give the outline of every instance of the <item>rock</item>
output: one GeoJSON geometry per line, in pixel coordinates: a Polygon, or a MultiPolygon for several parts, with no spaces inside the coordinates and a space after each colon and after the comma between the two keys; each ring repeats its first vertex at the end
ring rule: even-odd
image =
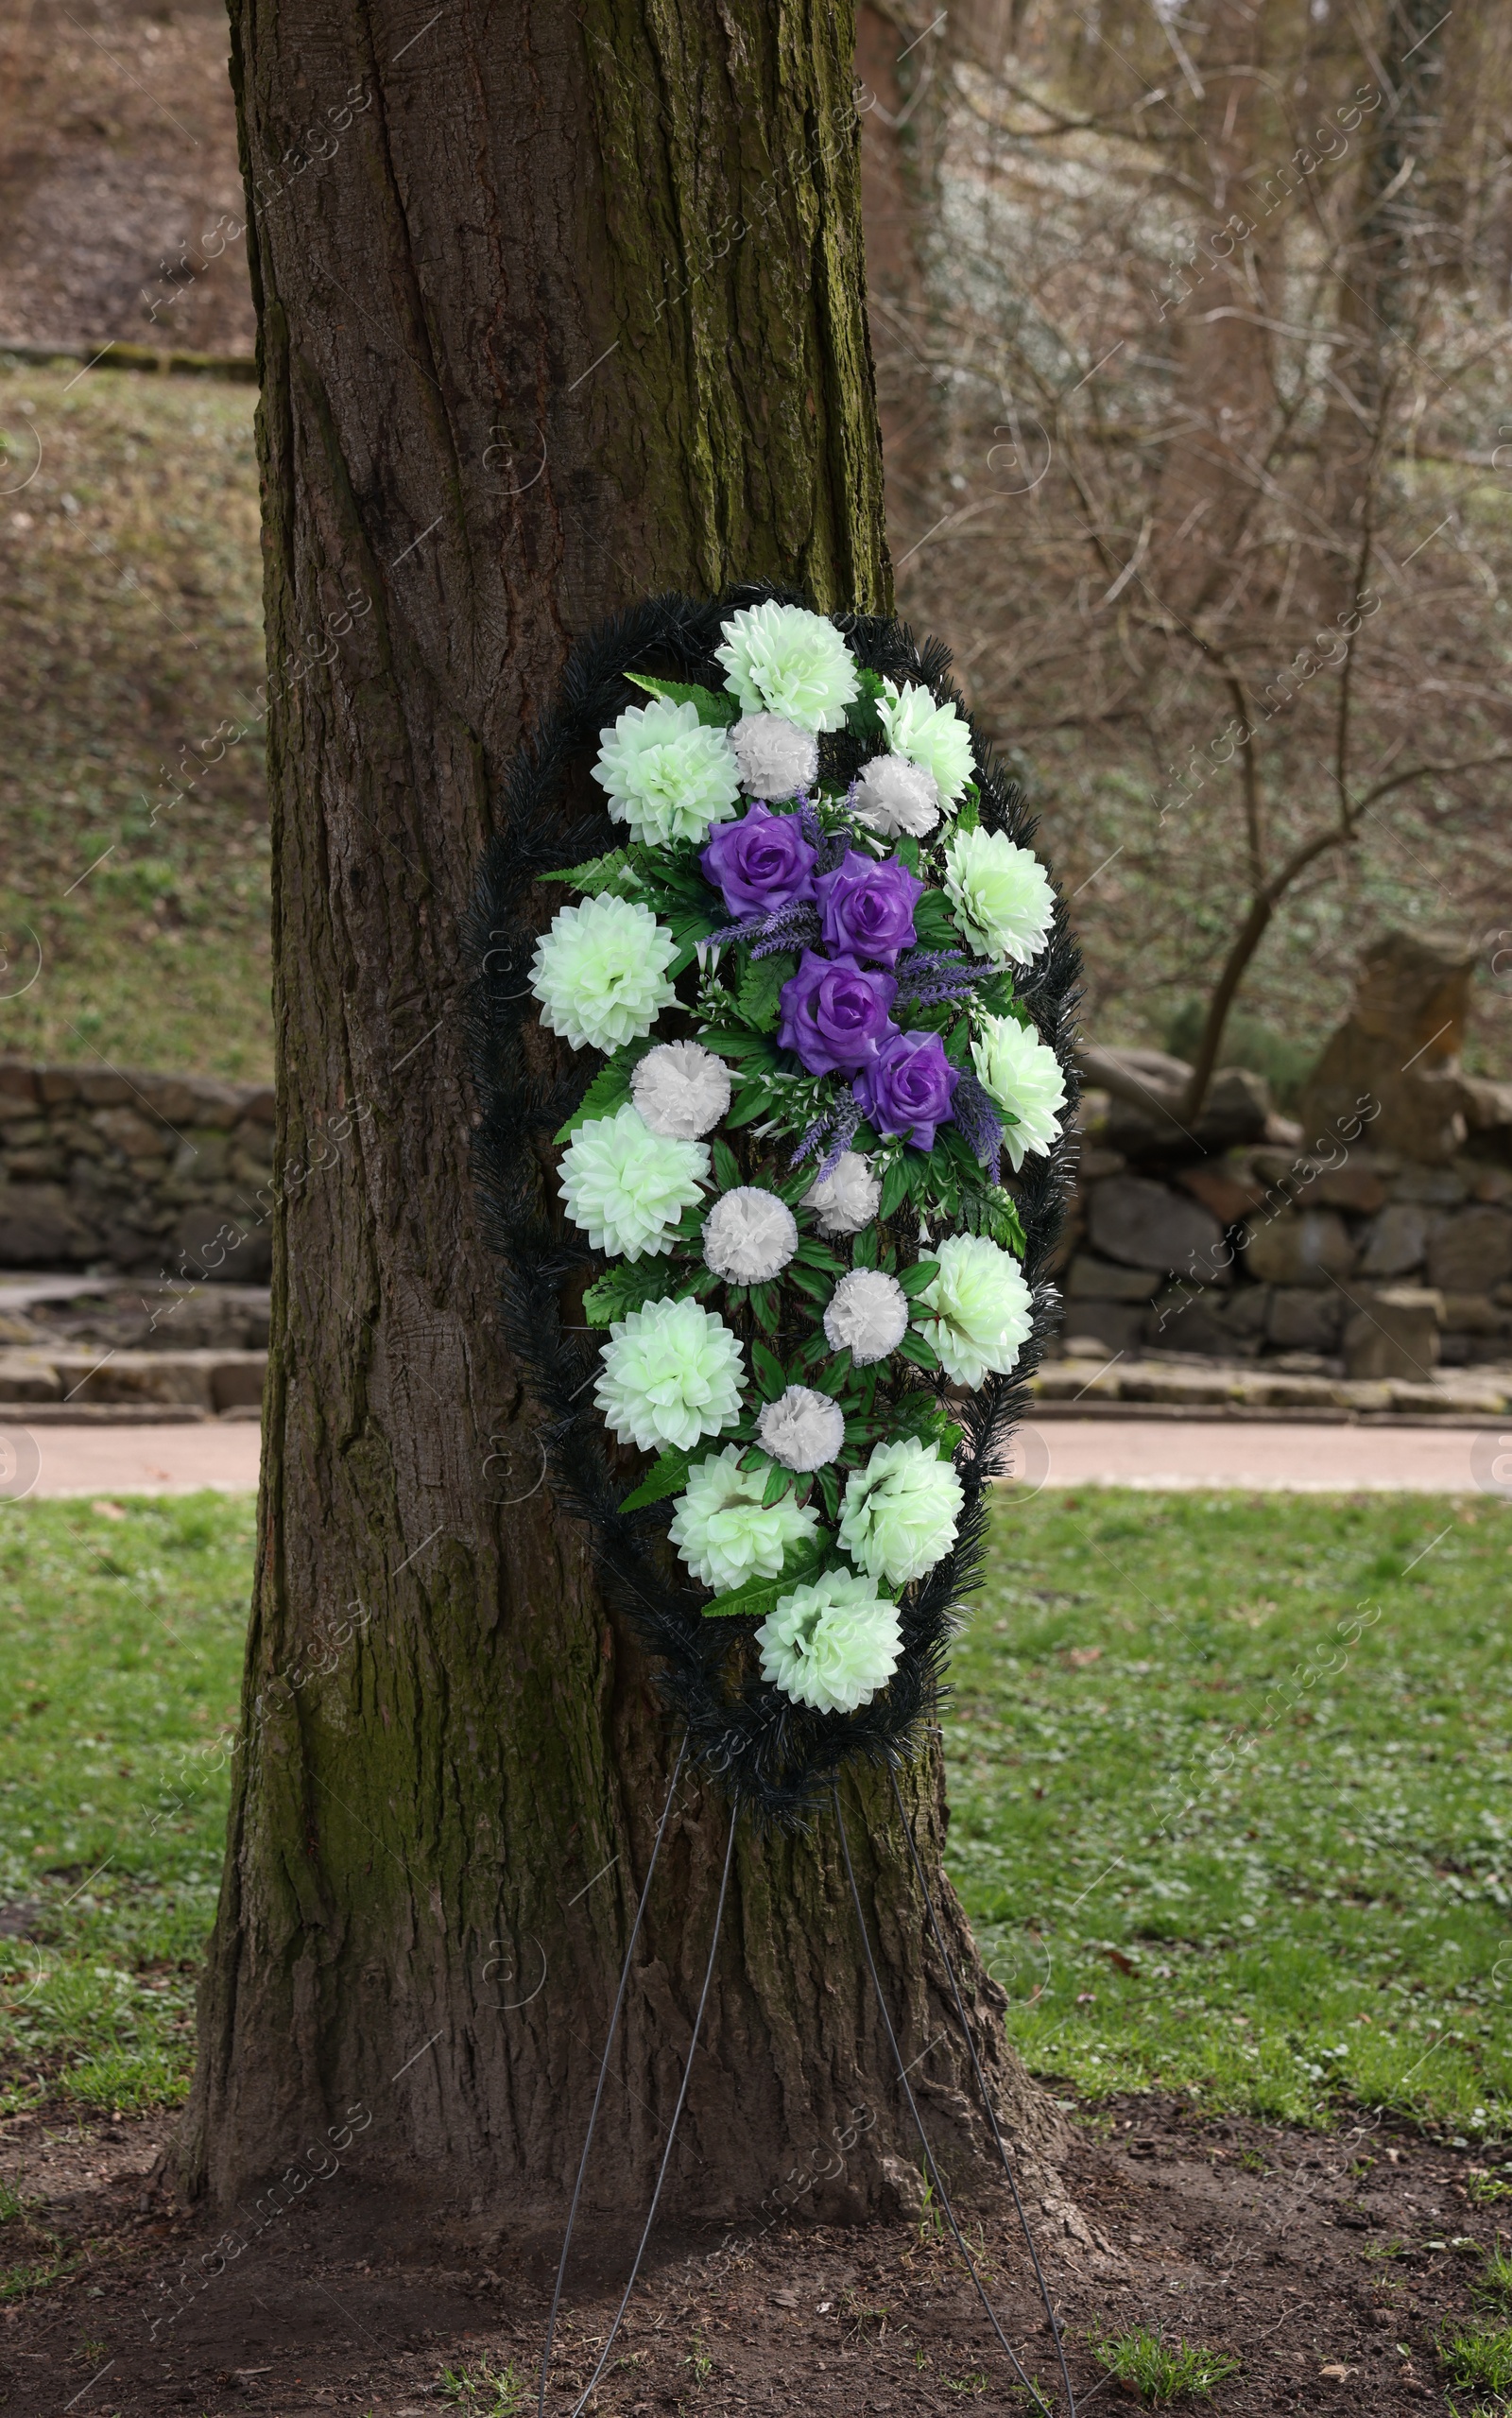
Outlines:
{"type": "Polygon", "coordinates": [[[1094,1144],[1085,1149],[1078,1159],[1076,1171],[1079,1183],[1089,1183],[1124,1171],[1126,1162],[1122,1153],[1094,1144]]]}
{"type": "Polygon", "coordinates": [[[165,1155],[176,1144],[176,1135],[166,1125],[145,1117],[135,1107],[120,1106],[99,1110],[92,1119],[97,1131],[118,1150],[130,1159],[165,1155]]]}
{"type": "Polygon", "coordinates": [[[0,1351],[0,1402],[8,1404],[21,1402],[52,1402],[60,1399],[63,1390],[61,1380],[50,1356],[42,1350],[23,1348],[0,1351]]]}
{"type": "Polygon", "coordinates": [[[1195,1124],[1197,1138],[1210,1152],[1263,1138],[1271,1114],[1271,1097],[1266,1079],[1250,1070],[1235,1066],[1216,1070],[1195,1124]]]}
{"type": "Polygon", "coordinates": [[[1393,1200],[1442,1208],[1457,1206],[1468,1198],[1468,1185],[1455,1168],[1441,1168],[1406,1165],[1391,1180],[1387,1188],[1393,1200]]]}
{"type": "Polygon", "coordinates": [[[255,1283],[266,1282],[271,1268],[271,1239],[266,1226],[254,1226],[243,1216],[207,1204],[190,1209],[180,1218],[173,1236],[174,1271],[195,1281],[255,1283]]]}
{"type": "Polygon", "coordinates": [[[1265,1079],[1245,1068],[1222,1067],[1215,1071],[1197,1118],[1187,1118],[1185,1103],[1194,1070],[1191,1065],[1163,1052],[1143,1049],[1108,1049],[1090,1045],[1077,1053],[1086,1081],[1110,1096],[1105,1135],[1110,1148],[1141,1157],[1192,1148],[1194,1144],[1211,1152],[1263,1137],[1272,1109],[1265,1079]]]}
{"type": "Polygon", "coordinates": [[[1145,1309],[1107,1302],[1079,1302],[1067,1310],[1064,1349],[1068,1356],[1095,1356],[1099,1361],[1126,1352],[1140,1344],[1149,1321],[1145,1309]]]}
{"type": "Polygon", "coordinates": [[[48,1104],[79,1097],[79,1083],[77,1071],[70,1068],[49,1067],[34,1070],[35,1097],[48,1104]]]}
{"type": "Polygon", "coordinates": [[[1260,1283],[1237,1284],[1224,1309],[1224,1322],[1228,1331],[1239,1338],[1257,1338],[1267,1330],[1271,1287],[1260,1283]]]}
{"type": "Polygon", "coordinates": [[[1234,1338],[1223,1315],[1231,1296],[1199,1287],[1177,1286],[1156,1302],[1145,1330],[1144,1346],[1146,1352],[1189,1354],[1211,1357],[1229,1357],[1254,1348],[1234,1338]]]}
{"type": "Polygon", "coordinates": [[[1279,1286],[1272,1291],[1267,1333],[1272,1343],[1281,1349],[1331,1354],[1337,1349],[1343,1316],[1343,1296],[1331,1287],[1322,1291],[1313,1287],[1279,1286]]]}
{"type": "Polygon", "coordinates": [[[1469,1151],[1475,1156],[1512,1162],[1512,1084],[1462,1075],[1460,1080],[1462,1105],[1468,1129],[1469,1151]]]}
{"type": "Polygon", "coordinates": [[[1093,1247],[1104,1257],[1130,1266],[1194,1275],[1203,1281],[1228,1282],[1228,1275],[1219,1221],[1198,1203],[1147,1179],[1124,1174],[1091,1186],[1089,1197],[1089,1229],[1093,1247]]]}
{"type": "Polygon", "coordinates": [[[1512,1317],[1487,1294],[1445,1291],[1442,1325],[1446,1334],[1503,1335],[1512,1332],[1512,1317]]]}
{"type": "Polygon", "coordinates": [[[126,1078],[112,1068],[81,1068],[77,1079],[77,1097],[92,1106],[109,1106],[128,1104],[134,1098],[131,1086],[126,1078]]]}
{"type": "Polygon", "coordinates": [[[1383,1176],[1368,1168],[1345,1166],[1320,1173],[1301,1188],[1298,1196],[1308,1206],[1329,1207],[1358,1214],[1372,1214],[1382,1209],[1387,1199],[1387,1187],[1383,1176]]]}
{"type": "Polygon", "coordinates": [[[1031,1382],[1031,1393],[1047,1401],[1071,1402],[1084,1397],[1090,1400],[1117,1400],[1120,1392],[1119,1368],[1107,1368],[1103,1354],[1088,1354],[1041,1366],[1031,1382]]]}
{"type": "Polygon", "coordinates": [[[1225,1227],[1241,1222],[1250,1212],[1260,1206],[1263,1199],[1263,1188],[1248,1177],[1237,1173],[1222,1164],[1183,1168],[1177,1177],[1177,1183],[1207,1208],[1225,1227]]]}
{"type": "Polygon", "coordinates": [[[1353,1267],[1354,1248],[1341,1216],[1332,1210],[1288,1210],[1251,1220],[1245,1248],[1246,1265],[1253,1278],[1284,1286],[1326,1286],[1330,1277],[1344,1278],[1353,1267]]]}
{"type": "Polygon", "coordinates": [[[84,1403],[146,1403],[189,1406],[208,1412],[260,1400],[266,1364],[266,1353],[118,1349],[103,1358],[99,1352],[51,1352],[47,1355],[59,1376],[63,1398],[84,1403]]]}
{"type": "MultiPolygon", "coordinates": [[[[18,1100],[26,1104],[28,1113],[34,1113],[35,1104],[39,1097],[36,1084],[35,1071],[27,1062],[12,1058],[0,1058],[0,1101],[18,1100]]],[[[7,1112],[0,1107],[0,1116],[7,1112]]]]}
{"type": "Polygon", "coordinates": [[[270,1086],[254,1090],[245,1101],[242,1113],[247,1121],[272,1126],[276,1121],[276,1097],[270,1086]]]}
{"type": "Polygon", "coordinates": [[[1427,1210],[1418,1203],[1393,1203],[1381,1212],[1367,1231],[1360,1265],[1362,1273],[1373,1277],[1390,1277],[1406,1273],[1421,1266],[1426,1256],[1431,1218],[1427,1210]]]}
{"type": "Polygon", "coordinates": [[[1352,1121],[1368,1118],[1372,1138],[1427,1165],[1445,1165],[1462,1145],[1468,1127],[1456,1059],[1463,1041],[1476,946],[1452,937],[1415,931],[1389,932],[1365,952],[1349,1016],[1326,1047],[1307,1084],[1300,1108],[1305,1129],[1312,1133],[1336,1132],[1348,1144],[1352,1121]]]}
{"type": "Polygon", "coordinates": [[[1354,1296],[1356,1307],[1345,1325],[1343,1346],[1348,1375],[1352,1378],[1417,1379],[1427,1383],[1438,1360],[1443,1301],[1437,1290],[1398,1286],[1354,1296]]]}
{"type": "Polygon", "coordinates": [[[1466,1182],[1469,1197],[1478,1201],[1505,1204],[1512,1203],[1512,1170],[1486,1166],[1474,1161],[1467,1160],[1456,1163],[1455,1171],[1466,1182]]]}
{"type": "Polygon", "coordinates": [[[1071,1264],[1065,1293],[1068,1303],[1091,1300],[1128,1303],[1148,1303],[1160,1288],[1166,1271],[1121,1265],[1100,1259],[1083,1251],[1071,1264]]]}
{"type": "Polygon", "coordinates": [[[1314,1374],[1263,1371],[1244,1373],[1239,1381],[1239,1398],[1246,1407],[1266,1408],[1343,1407],[1344,1387],[1338,1380],[1314,1374]]]}
{"type": "Polygon", "coordinates": [[[1243,1379],[1235,1373],[1194,1369],[1169,1370],[1148,1363],[1134,1363],[1122,1372],[1120,1396],[1122,1400],[1193,1406],[1215,1406],[1238,1399],[1243,1379]]]}
{"type": "Polygon", "coordinates": [[[1442,1220],[1431,1236],[1428,1251],[1429,1284],[1448,1293],[1466,1294],[1487,1293],[1512,1272],[1512,1217],[1495,1206],[1469,1206],[1442,1220]]]}
{"type": "Polygon", "coordinates": [[[46,1268],[77,1264],[93,1256],[97,1246],[96,1236],[74,1212],[55,1186],[0,1185],[0,1265],[26,1268],[46,1268]]]}

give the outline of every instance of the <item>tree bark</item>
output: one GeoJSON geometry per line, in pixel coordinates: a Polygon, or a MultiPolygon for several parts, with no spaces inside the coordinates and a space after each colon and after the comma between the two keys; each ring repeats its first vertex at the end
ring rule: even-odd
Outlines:
{"type": "MultiPolygon", "coordinates": [[[[360,2100],[372,2114],[350,2158],[372,2187],[402,2175],[409,2206],[459,2202],[485,2223],[557,2213],[576,2168],[610,2010],[673,1756],[643,1655],[595,1594],[591,1537],[553,1511],[531,1406],[502,1351],[470,1177],[461,929],[501,775],[579,631],[644,592],[765,576],[807,586],[818,603],[886,608],[890,588],[866,324],[849,12],[816,0],[540,0],[504,11],[474,0],[424,25],[388,0],[232,0],[232,44],[260,329],[280,1114],[272,1335],[256,1580],[223,1891],[201,2001],[199,2067],[179,2152],[187,2187],[225,2203],[298,2160],[360,2100]]],[[[803,1839],[740,1834],[720,1960],[666,2204],[752,2220],[792,2168],[833,2163],[838,2127],[854,2144],[809,2202],[849,2219],[896,2204],[916,2168],[829,1819],[803,1839]]],[[[680,1788],[640,1940],[588,2192],[613,2218],[643,2208],[689,2042],[729,1824],[723,1801],[695,1780],[680,1788]]],[[[885,1781],[847,1788],[851,1842],[900,2034],[957,2183],[988,2171],[988,2142],[885,1781]]],[[[934,1746],[904,1787],[1005,2122],[1029,2150],[1047,2152],[1057,2122],[1007,2050],[963,1916],[939,1869],[945,1791],[934,1746]]]]}

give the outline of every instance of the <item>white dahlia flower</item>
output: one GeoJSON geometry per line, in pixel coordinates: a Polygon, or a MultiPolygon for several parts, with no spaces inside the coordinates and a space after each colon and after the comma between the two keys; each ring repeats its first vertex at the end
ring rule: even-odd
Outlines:
{"type": "Polygon", "coordinates": [[[678,839],[702,840],[713,825],[731,819],[740,802],[737,762],[725,729],[701,724],[694,703],[659,699],[625,710],[611,727],[600,732],[601,752],[593,773],[607,792],[610,818],[628,824],[634,841],[661,845],[678,839]]]}
{"type": "Polygon", "coordinates": [[[978,827],[955,834],[947,846],[944,885],[964,936],[976,955],[1028,964],[1042,947],[1049,930],[1054,907],[1054,894],[1048,877],[1034,855],[1000,833],[989,833],[978,827]]]}
{"type": "Polygon", "coordinates": [[[970,729],[953,702],[938,704],[928,689],[917,683],[897,684],[887,680],[877,707],[893,754],[909,760],[932,775],[940,803],[948,804],[957,802],[975,769],[970,729]]]}
{"type": "Polygon", "coordinates": [[[848,1479],[838,1534],[839,1544],[868,1575],[892,1585],[902,1585],[930,1570],[954,1544],[965,1494],[954,1470],[931,1446],[915,1438],[877,1445],[865,1467],[848,1479]]]}
{"type": "Polygon", "coordinates": [[[730,735],[738,763],[741,784],[749,795],[758,801],[782,802],[812,788],[818,773],[818,748],[813,733],[775,713],[747,713],[732,726],[730,735]]]}
{"type": "Polygon", "coordinates": [[[710,1131],[728,1112],[731,1097],[731,1078],[722,1059],[697,1043],[680,1041],[657,1045],[637,1062],[630,1077],[633,1101],[651,1132],[694,1141],[710,1131]]]}
{"type": "Polygon", "coordinates": [[[754,1634],[762,1651],[762,1676],[794,1701],[825,1712],[850,1712],[870,1700],[891,1676],[901,1655],[900,1624],[896,1605],[878,1595],[872,1581],[838,1568],[783,1597],[754,1634]]]}
{"type": "Polygon", "coordinates": [[[577,1048],[589,1046],[610,1051],[649,1033],[661,1010],[676,996],[665,971],[678,951],[677,941],[644,906],[605,894],[561,909],[537,943],[532,961],[530,987],[542,1008],[542,1024],[577,1048]]]}
{"type": "Polygon", "coordinates": [[[703,1257],[711,1269],[730,1284],[745,1286],[765,1284],[779,1274],[790,1262],[798,1244],[798,1230],[792,1211],[773,1193],[761,1186],[733,1187],[714,1201],[705,1219],[702,1232],[703,1257]]]}
{"type": "Polygon", "coordinates": [[[632,1259],[667,1253],[674,1231],[684,1210],[696,1204],[710,1175],[710,1152],[704,1144],[651,1132],[636,1107],[627,1103],[611,1115],[592,1120],[577,1129],[563,1156],[558,1185],[573,1222],[587,1232],[593,1248],[632,1259]]]}
{"type": "Polygon", "coordinates": [[[594,1400],[618,1441],[648,1451],[672,1446],[688,1450],[705,1435],[715,1435],[739,1416],[744,1368],[742,1344],[721,1320],[692,1299],[663,1299],[647,1304],[611,1325],[594,1400]]]}
{"type": "Polygon", "coordinates": [[[849,1347],[856,1366],[867,1366],[887,1357],[903,1339],[908,1327],[909,1303],[896,1278],[881,1270],[859,1268],[840,1278],[823,1316],[824,1336],[835,1351],[849,1347]]]}
{"type": "Polygon", "coordinates": [[[847,706],[858,697],[856,667],[842,637],[827,618],[799,607],[768,601],[736,613],[721,629],[725,644],[713,651],[728,674],[730,687],[747,715],[771,714],[784,718],[809,733],[841,729],[847,706]]]}
{"type": "Polygon", "coordinates": [[[780,1398],[764,1406],[757,1422],[758,1441],[771,1458],[784,1467],[806,1475],[834,1460],[844,1444],[844,1415],[838,1403],[828,1395],[799,1385],[790,1385],[780,1398]]]}
{"type": "Polygon", "coordinates": [[[846,1150],[829,1175],[816,1180],[803,1196],[801,1205],[816,1212],[819,1232],[831,1236],[853,1234],[875,1218],[880,1203],[881,1184],[862,1153],[846,1150]]]}
{"type": "Polygon", "coordinates": [[[859,772],[854,799],[856,818],[885,838],[903,834],[921,838],[933,830],[939,820],[939,791],[932,772],[902,756],[882,755],[869,760],[859,772]]]}
{"type": "Polygon", "coordinates": [[[1016,1261],[990,1239],[967,1234],[949,1237],[934,1249],[940,1272],[918,1298],[916,1306],[929,1314],[919,1329],[937,1355],[949,1378],[975,1390],[988,1373],[1010,1373],[1033,1322],[1030,1290],[1016,1261]]]}
{"type": "Polygon", "coordinates": [[[733,1443],[692,1469],[686,1490],[678,1499],[668,1534],[694,1577],[723,1594],[754,1578],[779,1578],[789,1547],[813,1537],[818,1529],[817,1511],[799,1506],[790,1495],[767,1508],[761,1503],[768,1472],[740,1469],[741,1447],[733,1443]]]}
{"type": "Polygon", "coordinates": [[[1005,1130],[1005,1142],[1015,1172],[1022,1167],[1025,1156],[1045,1154],[1060,1134],[1059,1115],[1066,1099],[1065,1078],[1056,1054],[1030,1027],[1021,1026],[1015,1018],[987,1015],[971,1050],[976,1074],[991,1098],[1018,1121],[1005,1130]]]}

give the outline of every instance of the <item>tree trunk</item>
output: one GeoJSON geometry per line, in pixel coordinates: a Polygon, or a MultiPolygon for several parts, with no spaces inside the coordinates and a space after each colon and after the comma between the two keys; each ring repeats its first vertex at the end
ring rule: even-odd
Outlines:
{"type": "MultiPolygon", "coordinates": [[[[360,2178],[512,2219],[557,2212],[572,2174],[674,1751],[641,1652],[596,1596],[590,1536],[552,1509],[531,1405],[501,1350],[470,1176],[461,929],[500,779],[577,632],[644,592],[764,576],[808,585],[818,603],[886,607],[889,586],[865,313],[849,12],[816,0],[561,0],[439,15],[343,0],[232,0],[232,40],[261,346],[281,1166],[258,1562],[223,1893],[201,2001],[199,2067],[180,2152],[188,2187],[226,2202],[298,2159],[359,2100],[372,2113],[349,2156],[360,2178]]],[[[811,2204],[851,2219],[895,2203],[918,2165],[868,1982],[832,1819],[802,1839],[739,1837],[724,1937],[667,2204],[751,2219],[793,2168],[855,2144],[811,2204]]],[[[690,2038],[730,1820],[717,1792],[684,1780],[649,1898],[588,2192],[611,2217],[643,2207],[690,2038]]],[[[848,1786],[851,1844],[896,2021],[954,2179],[986,2173],[988,2143],[885,1782],[848,1786]]],[[[933,1746],[903,1788],[1002,2108],[1022,2144],[1045,2150],[1056,2121],[1006,2049],[962,1914],[940,1872],[944,1785],[933,1746]]]]}

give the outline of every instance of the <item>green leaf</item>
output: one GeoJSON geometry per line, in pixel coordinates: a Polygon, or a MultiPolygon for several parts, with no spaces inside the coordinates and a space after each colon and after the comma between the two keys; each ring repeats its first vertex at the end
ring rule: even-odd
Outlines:
{"type": "Polygon", "coordinates": [[[701,723],[717,727],[731,724],[741,717],[742,709],[737,699],[729,692],[716,692],[702,685],[676,682],[629,671],[625,677],[655,697],[676,703],[691,703],[696,707],[701,723]]]}
{"type": "Polygon", "coordinates": [[[916,838],[904,835],[897,838],[895,841],[895,854],[915,876],[919,876],[919,843],[916,838]]]}
{"type": "Polygon", "coordinates": [[[577,1110],[553,1137],[555,1145],[562,1145],[585,1124],[613,1114],[632,1097],[631,1078],[634,1067],[653,1045],[653,1036],[646,1036],[617,1050],[593,1078],[577,1110]]]}
{"type": "Polygon", "coordinates": [[[936,1352],[922,1336],[910,1331],[897,1348],[901,1356],[921,1368],[930,1371],[937,1370],[941,1364],[936,1352]]]}
{"type": "Polygon", "coordinates": [[[921,1259],[913,1266],[899,1272],[897,1280],[905,1296],[912,1300],[924,1291],[938,1273],[938,1262],[935,1260],[921,1259]]]}
{"type": "Polygon", "coordinates": [[[884,1180],[879,1207],[879,1217],[885,1221],[897,1211],[911,1190],[911,1172],[904,1155],[901,1155],[888,1169],[884,1180]]]}
{"type": "Polygon", "coordinates": [[[980,793],[976,784],[970,781],[966,784],[956,818],[956,825],[959,830],[965,831],[976,828],[979,821],[979,803],[980,793]]]}
{"type": "Polygon", "coordinates": [[[961,948],[961,936],[953,919],[948,899],[942,890],[932,889],[925,891],[916,903],[914,913],[915,933],[919,945],[932,949],[961,948]]]}
{"type": "Polygon", "coordinates": [[[769,1282],[751,1288],[749,1297],[753,1313],[758,1322],[766,1333],[776,1335],[780,1321],[781,1306],[781,1289],[777,1283],[769,1282]]]}
{"type": "Polygon", "coordinates": [[[855,1236],[852,1249],[852,1266],[857,1267],[875,1268],[878,1262],[879,1241],[875,1225],[869,1225],[858,1231],[855,1236]]]}
{"type": "Polygon", "coordinates": [[[738,1187],[742,1182],[740,1167],[733,1152],[726,1142],[716,1138],[712,1145],[713,1166],[717,1182],[723,1191],[738,1187]]]}
{"type": "Polygon", "coordinates": [[[758,1339],[753,1339],[750,1346],[753,1367],[765,1400],[775,1401],[786,1390],[788,1379],[781,1362],[768,1347],[758,1339]]]}
{"type": "Polygon", "coordinates": [[[764,1618],[785,1594],[819,1574],[833,1556],[833,1537],[821,1528],[813,1538],[789,1548],[782,1574],[776,1579],[748,1580],[739,1589],[719,1597],[704,1607],[705,1616],[717,1617],[742,1615],[764,1618]]]}
{"type": "Polygon", "coordinates": [[[595,896],[624,885],[628,890],[639,887],[629,851],[623,847],[572,868],[545,872],[541,879],[573,887],[588,896],[595,896]]]}
{"type": "Polygon", "coordinates": [[[646,1477],[622,1502],[620,1509],[626,1511],[644,1508],[684,1490],[692,1464],[688,1452],[679,1448],[670,1448],[661,1454],[646,1477]]]}
{"type": "Polygon", "coordinates": [[[762,1508],[772,1508],[793,1490],[796,1473],[775,1463],[768,1475],[763,1495],[762,1508]]]}
{"type": "Polygon", "coordinates": [[[830,1518],[837,1523],[839,1515],[839,1488],[837,1476],[833,1466],[827,1465],[819,1470],[816,1480],[830,1518]]]}
{"type": "Polygon", "coordinates": [[[953,1026],[946,1035],[944,1043],[945,1054],[952,1063],[964,1066],[969,1061],[971,1038],[970,1027],[963,1016],[953,1026]]]}
{"type": "Polygon", "coordinates": [[[727,1129],[733,1130],[743,1128],[751,1124],[767,1112],[768,1104],[765,1094],[757,1084],[746,1083],[735,1093],[731,1108],[724,1121],[727,1129]]]}
{"type": "Polygon", "coordinates": [[[790,1286],[816,1303],[827,1304],[833,1289],[833,1280],[803,1265],[796,1257],[785,1271],[785,1279],[790,1286]]]}
{"type": "Polygon", "coordinates": [[[763,1036],[754,1032],[708,1028],[699,1036],[701,1043],[715,1053],[738,1063],[749,1063],[775,1070],[778,1062],[778,1053],[774,1045],[763,1036]]]}
{"type": "Polygon", "coordinates": [[[742,975],[737,994],[737,1010],[760,1032],[775,1031],[780,1018],[780,990],[797,972],[798,960],[791,953],[782,952],[748,961],[742,975]]]}
{"type": "Polygon", "coordinates": [[[607,1326],[651,1301],[664,1298],[678,1288],[678,1272],[665,1256],[616,1263],[584,1294],[584,1318],[590,1326],[607,1326]]]}
{"type": "Polygon", "coordinates": [[[863,743],[879,746],[885,741],[885,734],[877,701],[884,694],[882,678],[868,667],[857,665],[856,674],[860,696],[846,707],[846,726],[851,737],[863,743]]]}

